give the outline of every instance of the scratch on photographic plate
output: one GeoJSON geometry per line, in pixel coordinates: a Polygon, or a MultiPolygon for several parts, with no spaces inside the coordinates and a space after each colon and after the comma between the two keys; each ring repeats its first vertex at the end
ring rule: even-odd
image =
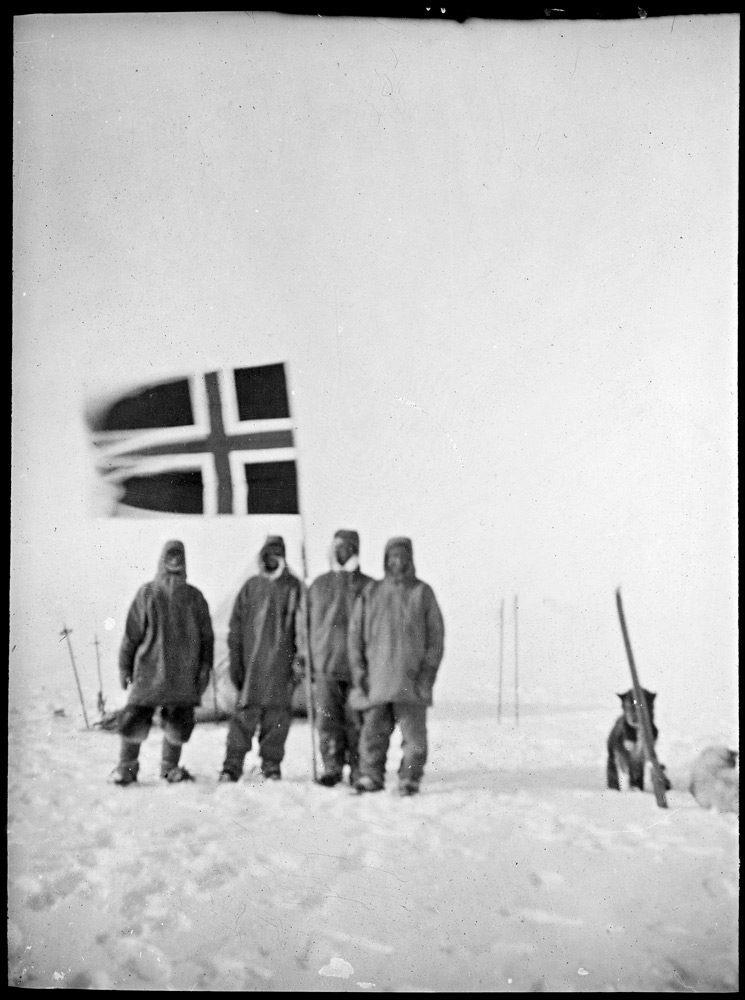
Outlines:
{"type": "Polygon", "coordinates": [[[395,949],[391,946],[368,938],[356,936],[354,937],[344,932],[336,931],[328,931],[327,936],[333,939],[339,944],[346,944],[350,942],[367,949],[382,954],[392,954],[395,949]]]}
{"type": "Polygon", "coordinates": [[[452,437],[433,416],[417,404],[403,397],[397,396],[393,397],[409,406],[413,407],[432,419],[447,438],[456,454],[461,465],[462,468],[464,465],[462,458],[452,437]]]}

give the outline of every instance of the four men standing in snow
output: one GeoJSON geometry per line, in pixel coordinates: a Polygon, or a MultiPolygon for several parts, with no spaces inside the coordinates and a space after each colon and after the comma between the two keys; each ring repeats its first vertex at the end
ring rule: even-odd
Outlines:
{"type": "MultiPolygon", "coordinates": [[[[387,752],[396,724],[402,732],[402,757],[398,771],[400,795],[418,793],[427,757],[427,709],[432,703],[432,690],[443,654],[444,632],[443,618],[432,588],[416,577],[410,538],[392,538],[385,547],[384,578],[378,582],[360,571],[358,532],[340,530],[334,535],[330,571],[316,578],[302,598],[302,583],[287,569],[284,540],[279,536],[268,536],[259,554],[259,572],[244,583],[233,605],[228,635],[229,675],[239,695],[229,726],[220,782],[238,782],[255,735],[264,778],[279,780],[292,713],[292,688],[302,672],[311,672],[323,770],[318,783],[331,788],[342,780],[347,766],[349,783],[361,794],[384,788],[387,752]]],[[[213,640],[209,611],[201,592],[186,584],[184,551],[181,542],[167,543],[155,581],[140,588],[130,611],[119,661],[124,686],[133,685],[130,700],[121,717],[122,755],[112,780],[123,785],[137,779],[139,745],[148,733],[155,709],[160,706],[165,735],[161,776],[172,782],[192,777],[178,764],[182,744],[188,740],[194,726],[194,710],[207,686],[212,668],[213,640]]]]}

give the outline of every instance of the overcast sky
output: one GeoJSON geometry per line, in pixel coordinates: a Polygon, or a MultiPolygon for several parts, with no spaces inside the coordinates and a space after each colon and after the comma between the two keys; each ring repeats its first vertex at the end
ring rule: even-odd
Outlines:
{"type": "MultiPolygon", "coordinates": [[[[35,15],[15,19],[12,628],[18,650],[38,649],[64,616],[78,622],[81,639],[113,615],[112,644],[135,586],[153,574],[159,550],[151,530],[91,518],[94,472],[81,414],[89,396],[174,374],[286,360],[293,392],[310,575],[324,571],[331,534],[341,526],[361,531],[363,568],[379,576],[387,537],[411,535],[419,574],[436,588],[449,628],[442,683],[451,691],[488,675],[496,661],[500,601],[520,594],[521,658],[526,685],[610,693],[629,681],[613,593],[621,585],[643,682],[684,704],[694,690],[732,705],[736,667],[736,295],[739,17],[728,15],[617,21],[439,22],[227,13],[35,15]]],[[[232,565],[209,566],[210,540],[226,530],[211,523],[176,528],[194,554],[189,573],[214,606],[226,597],[211,580],[239,581],[255,550],[252,524],[232,565]]]]}

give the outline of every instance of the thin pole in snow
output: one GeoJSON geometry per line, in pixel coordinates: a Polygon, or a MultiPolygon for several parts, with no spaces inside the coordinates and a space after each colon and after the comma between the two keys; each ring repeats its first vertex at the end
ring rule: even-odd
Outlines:
{"type": "Polygon", "coordinates": [[[305,633],[305,688],[311,745],[311,759],[312,777],[314,782],[318,781],[316,754],[314,697],[312,673],[313,669],[311,649],[311,634],[310,601],[309,593],[310,581],[307,566],[304,537],[303,536],[302,549],[302,554],[304,581],[303,593],[301,599],[304,607],[303,622],[305,633]]]}
{"type": "Polygon", "coordinates": [[[516,723],[519,723],[519,685],[518,662],[518,595],[514,596],[514,613],[515,645],[514,653],[515,661],[515,673],[514,677],[515,689],[515,717],[516,723]]]}
{"type": "Polygon", "coordinates": [[[99,649],[100,643],[96,633],[94,636],[94,644],[96,651],[97,670],[99,683],[98,698],[97,704],[99,713],[103,716],[105,709],[105,700],[103,694],[103,688],[101,670],[99,649]]]}
{"type": "MultiPolygon", "coordinates": [[[[301,551],[303,582],[301,600],[304,606],[303,627],[305,634],[305,689],[311,745],[311,760],[312,778],[315,783],[318,779],[318,772],[316,756],[316,743],[315,730],[316,726],[312,669],[312,657],[310,645],[310,603],[308,593],[311,582],[309,575],[306,554],[306,541],[305,518],[303,512],[303,503],[298,495],[298,513],[300,517],[301,533],[301,551]]],[[[285,375],[288,391],[288,402],[293,393],[290,387],[290,379],[288,370],[285,365],[285,375]]],[[[301,479],[299,472],[300,464],[297,454],[295,462],[298,481],[298,489],[301,479]]],[[[297,427],[293,418],[293,432],[297,435],[297,427]]]]}
{"type": "Polygon", "coordinates": [[[212,669],[211,675],[213,692],[213,698],[215,718],[216,723],[219,719],[219,712],[217,692],[217,675],[216,670],[212,669]]]}
{"type": "Polygon", "coordinates": [[[82,691],[74,658],[71,642],[69,638],[71,631],[64,625],[60,635],[67,640],[68,647],[74,674],[78,690],[86,728],[90,729],[84,703],[82,691]]]}
{"type": "Polygon", "coordinates": [[[499,669],[498,692],[498,722],[501,723],[502,707],[503,664],[504,628],[504,598],[502,598],[500,606],[500,626],[499,649],[499,669]]]}

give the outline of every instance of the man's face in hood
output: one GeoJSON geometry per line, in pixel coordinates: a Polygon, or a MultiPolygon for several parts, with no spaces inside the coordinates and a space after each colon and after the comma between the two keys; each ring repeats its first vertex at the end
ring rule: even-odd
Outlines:
{"type": "Polygon", "coordinates": [[[350,540],[343,538],[336,538],[334,545],[334,549],[336,560],[340,566],[344,566],[356,553],[355,547],[350,540]]]}
{"type": "Polygon", "coordinates": [[[268,572],[273,572],[279,567],[282,556],[280,548],[277,546],[271,545],[266,547],[262,553],[261,559],[264,567],[268,572]]]}
{"type": "Polygon", "coordinates": [[[185,571],[185,551],[182,543],[171,543],[166,546],[163,557],[163,566],[167,573],[172,574],[183,574],[185,571]]]}
{"type": "Polygon", "coordinates": [[[386,568],[391,577],[395,580],[399,580],[403,578],[411,566],[412,562],[410,552],[406,546],[397,544],[390,547],[386,557],[386,568]]]}

